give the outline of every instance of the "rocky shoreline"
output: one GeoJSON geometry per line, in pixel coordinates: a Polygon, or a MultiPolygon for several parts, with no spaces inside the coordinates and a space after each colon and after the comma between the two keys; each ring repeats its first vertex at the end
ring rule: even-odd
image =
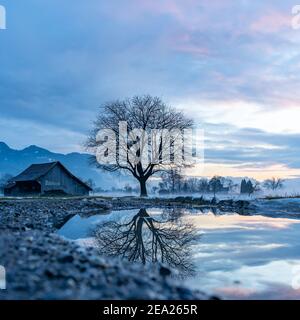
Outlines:
{"type": "Polygon", "coordinates": [[[48,232],[54,232],[62,226],[69,219],[76,214],[89,215],[101,212],[105,213],[112,209],[112,205],[106,201],[100,200],[95,201],[71,199],[26,199],[22,200],[10,200],[0,201],[0,229],[6,229],[18,231],[36,230],[40,230],[48,232]]]}
{"type": "Polygon", "coordinates": [[[0,200],[0,230],[5,229],[21,231],[32,230],[42,230],[48,232],[54,232],[73,216],[77,214],[88,216],[101,213],[107,213],[112,210],[135,209],[155,207],[170,208],[201,209],[214,209],[223,212],[230,212],[247,213],[255,210],[255,206],[248,201],[242,200],[235,201],[231,200],[222,200],[217,202],[214,199],[210,201],[202,198],[180,197],[169,199],[154,198],[144,199],[129,197],[105,199],[101,198],[66,198],[65,199],[57,198],[16,199],[12,200],[0,200]]]}
{"type": "Polygon", "coordinates": [[[23,300],[32,299],[50,300],[55,299],[155,299],[203,299],[208,298],[204,294],[187,289],[175,284],[172,278],[167,276],[169,272],[166,267],[148,268],[135,264],[131,264],[115,259],[107,259],[99,256],[93,248],[83,248],[54,234],[49,234],[42,231],[26,231],[22,232],[5,232],[0,235],[0,247],[2,252],[1,263],[6,267],[7,275],[7,290],[0,290],[0,299],[19,299],[23,300]]]}
{"type": "MultiPolygon", "coordinates": [[[[113,209],[129,209],[141,207],[141,199],[124,198],[114,199],[87,198],[85,199],[34,199],[6,200],[0,201],[0,264],[6,268],[7,290],[0,290],[0,299],[205,299],[210,298],[203,293],[192,291],[183,287],[169,275],[173,272],[165,266],[147,267],[139,265],[126,263],[117,259],[109,259],[99,256],[94,248],[83,248],[54,234],[66,221],[76,214],[89,216],[101,212],[106,213],[113,209]]],[[[172,206],[183,207],[215,206],[221,210],[229,207],[233,210],[249,208],[249,204],[232,202],[212,203],[206,204],[199,200],[179,199],[143,199],[142,203],[144,207],[149,207],[154,205],[168,207],[172,206]]]]}

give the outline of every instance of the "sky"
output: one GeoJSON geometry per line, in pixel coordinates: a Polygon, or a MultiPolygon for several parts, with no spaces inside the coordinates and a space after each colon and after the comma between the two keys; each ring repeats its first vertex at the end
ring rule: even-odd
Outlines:
{"type": "Polygon", "coordinates": [[[82,151],[82,144],[103,102],[140,94],[149,94],[160,97],[167,103],[183,111],[205,130],[205,162],[204,173],[197,167],[190,174],[249,176],[259,179],[274,176],[289,178],[300,176],[300,29],[292,28],[292,8],[298,3],[293,0],[248,0],[156,0],[66,1],[50,0],[0,0],[0,4],[6,8],[7,30],[0,30],[0,140],[18,149],[34,144],[58,152],[82,151]]]}

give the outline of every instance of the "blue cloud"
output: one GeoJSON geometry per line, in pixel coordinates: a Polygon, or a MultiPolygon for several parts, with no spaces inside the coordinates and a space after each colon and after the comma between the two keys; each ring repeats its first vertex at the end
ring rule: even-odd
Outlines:
{"type": "MultiPolygon", "coordinates": [[[[78,137],[83,137],[89,129],[100,104],[107,100],[145,93],[162,96],[166,101],[195,97],[215,101],[237,100],[258,102],[267,109],[293,107],[299,107],[299,94],[300,77],[298,59],[300,55],[300,33],[287,26],[294,1],[223,1],[214,0],[201,2],[190,0],[185,2],[174,0],[154,2],[132,0],[126,1],[84,1],[33,0],[23,1],[1,0],[6,9],[8,29],[0,33],[0,88],[1,138],[14,146],[25,146],[29,144],[40,144],[45,147],[55,146],[53,139],[57,141],[56,148],[61,150],[68,145],[79,144],[78,137]],[[23,128],[14,132],[10,129],[13,122],[23,128]],[[36,130],[30,130],[33,124],[36,130]],[[61,136],[64,131],[65,139],[61,136]],[[57,137],[53,133],[56,129],[57,137]]],[[[243,164],[243,162],[264,163],[280,162],[292,167],[299,167],[299,136],[290,134],[273,134],[252,129],[231,128],[229,136],[223,137],[220,125],[214,128],[210,125],[207,132],[210,142],[206,153],[209,160],[243,164]],[[278,147],[273,149],[262,148],[263,143],[278,147]],[[222,150],[215,148],[216,143],[224,146],[222,150]]]]}

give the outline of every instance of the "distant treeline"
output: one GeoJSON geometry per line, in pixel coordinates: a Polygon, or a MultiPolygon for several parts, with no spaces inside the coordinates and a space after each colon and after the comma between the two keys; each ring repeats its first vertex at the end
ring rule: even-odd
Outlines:
{"type": "MultiPolygon", "coordinates": [[[[167,195],[176,194],[184,194],[195,193],[206,194],[210,193],[215,195],[219,193],[230,193],[232,192],[250,195],[262,191],[263,189],[275,191],[275,190],[282,189],[284,185],[284,180],[279,178],[273,178],[265,180],[261,183],[253,179],[244,179],[239,183],[235,183],[232,179],[220,176],[215,176],[209,179],[207,178],[188,178],[180,173],[179,169],[175,169],[161,174],[161,182],[159,182],[158,186],[153,186],[151,190],[153,194],[167,195]]],[[[123,187],[113,187],[109,190],[94,186],[96,185],[90,180],[86,181],[93,189],[97,193],[110,193],[108,192],[119,193],[134,194],[139,192],[138,186],[132,186],[128,183],[123,187]]]]}
{"type": "Polygon", "coordinates": [[[166,172],[161,175],[161,181],[158,186],[152,190],[161,194],[166,194],[189,193],[227,193],[232,191],[238,187],[231,179],[226,178],[219,176],[215,176],[211,179],[203,178],[186,178],[177,170],[171,170],[168,172],[166,172]]]}
{"type": "MultiPolygon", "coordinates": [[[[261,183],[253,179],[243,179],[240,183],[236,183],[231,179],[220,176],[215,176],[209,179],[207,178],[188,178],[180,173],[180,170],[174,169],[175,170],[170,170],[161,174],[161,182],[159,182],[158,186],[152,187],[152,193],[161,195],[178,194],[201,193],[199,194],[211,193],[215,195],[218,193],[230,193],[232,192],[251,195],[260,191],[264,188],[265,189],[275,191],[283,188],[284,184],[284,180],[279,178],[274,178],[268,179],[261,183]]],[[[94,193],[107,193],[111,192],[118,193],[135,194],[139,192],[138,186],[132,186],[128,183],[123,187],[114,187],[109,190],[97,187],[92,179],[85,180],[81,179],[84,181],[92,188],[94,193]]],[[[2,193],[5,186],[13,176],[9,174],[2,174],[0,177],[0,193],[2,193]]]]}
{"type": "Polygon", "coordinates": [[[262,184],[253,179],[243,179],[240,184],[236,183],[231,179],[220,176],[215,176],[209,179],[207,178],[187,178],[182,175],[179,170],[174,169],[163,173],[161,176],[161,181],[158,187],[153,188],[155,193],[164,194],[193,193],[212,193],[215,195],[218,193],[224,193],[237,192],[250,195],[260,191],[264,188],[270,190],[275,190],[283,188],[284,180],[277,178],[266,179],[262,184]]]}

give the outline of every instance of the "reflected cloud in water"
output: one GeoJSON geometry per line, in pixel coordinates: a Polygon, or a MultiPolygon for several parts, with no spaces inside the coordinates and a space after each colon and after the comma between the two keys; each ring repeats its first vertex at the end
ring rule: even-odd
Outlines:
{"type": "Polygon", "coordinates": [[[195,256],[198,269],[198,275],[193,281],[186,280],[190,286],[203,289],[229,299],[271,299],[276,296],[276,299],[284,299],[287,295],[300,299],[300,292],[292,288],[293,271],[294,266],[300,265],[300,246],[299,242],[300,226],[300,221],[283,218],[273,218],[262,216],[250,216],[226,215],[217,217],[212,214],[198,216],[192,215],[187,217],[187,221],[192,221],[197,228],[203,233],[202,240],[195,248],[195,256]]]}
{"type": "Polygon", "coordinates": [[[180,275],[188,286],[229,299],[300,299],[300,291],[292,288],[293,274],[293,268],[300,265],[300,220],[262,215],[244,215],[233,213],[227,213],[205,209],[183,210],[173,209],[165,210],[164,209],[147,209],[115,211],[107,215],[101,215],[85,218],[78,216],[73,217],[59,232],[62,236],[90,245],[97,245],[100,253],[110,256],[118,256],[133,262],[145,263],[153,263],[162,262],[178,270],[180,275]]]}

